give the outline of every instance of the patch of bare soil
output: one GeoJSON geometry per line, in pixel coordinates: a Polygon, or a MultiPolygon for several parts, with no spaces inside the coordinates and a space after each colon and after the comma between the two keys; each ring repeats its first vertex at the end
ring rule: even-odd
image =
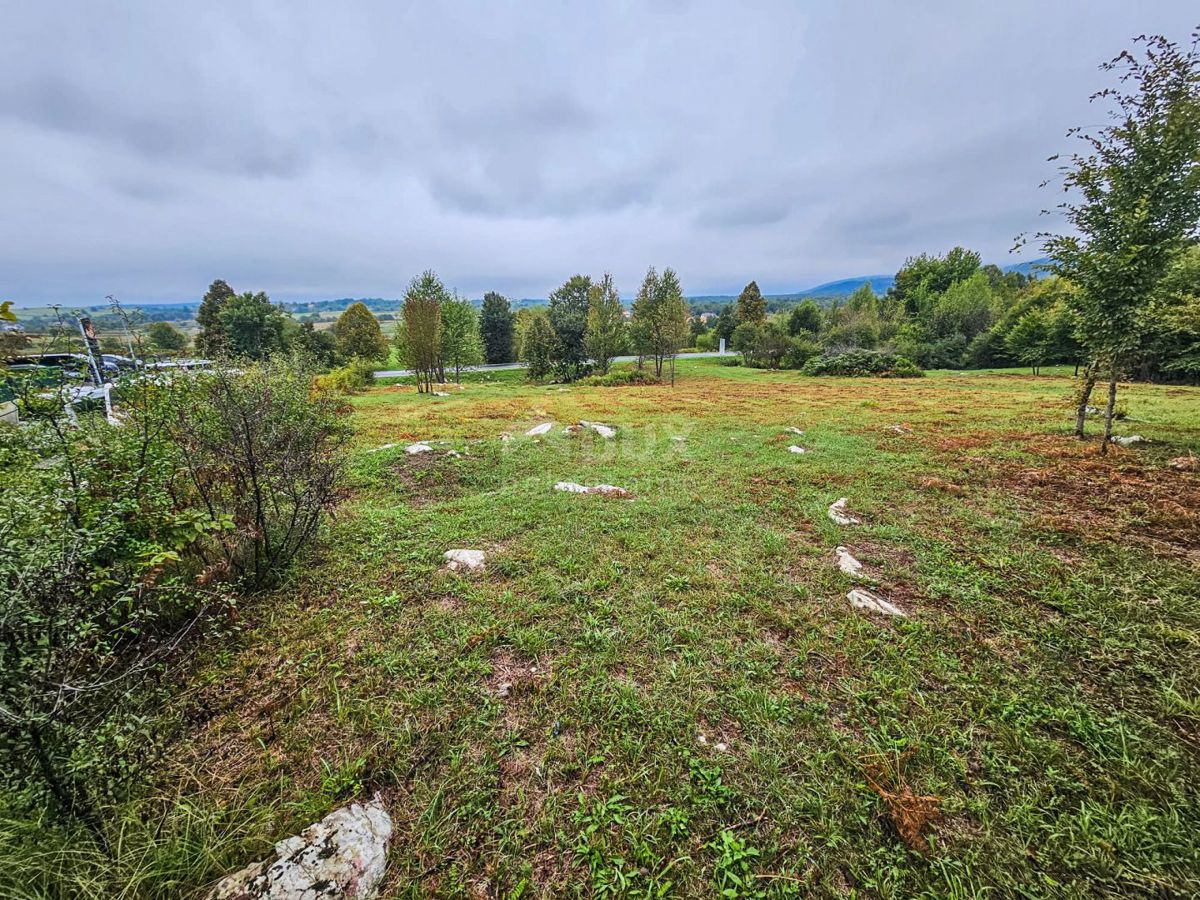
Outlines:
{"type": "Polygon", "coordinates": [[[1200,560],[1200,474],[1154,466],[1139,457],[1140,451],[1127,451],[1113,447],[1107,456],[1099,456],[1095,445],[1064,437],[1047,437],[1027,443],[1026,449],[1041,456],[1045,463],[1031,468],[1006,467],[995,472],[1003,486],[1028,502],[1037,512],[1039,520],[1053,530],[1115,541],[1120,540],[1145,545],[1159,552],[1200,560]]]}

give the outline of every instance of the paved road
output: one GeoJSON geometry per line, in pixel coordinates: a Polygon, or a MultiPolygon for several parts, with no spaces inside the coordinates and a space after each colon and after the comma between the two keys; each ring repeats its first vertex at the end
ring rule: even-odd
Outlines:
{"type": "MultiPolygon", "coordinates": [[[[526,367],[524,363],[509,363],[505,364],[493,364],[477,366],[467,371],[493,371],[517,369],[526,367]]],[[[705,352],[681,354],[677,358],[681,360],[700,358],[708,358],[734,355],[730,350],[723,354],[716,352],[705,352]]],[[[381,378],[394,377],[405,377],[413,374],[411,370],[381,370],[374,372],[375,377],[381,378]]],[[[621,356],[614,358],[613,362],[627,362],[636,361],[637,356],[621,356]]]]}

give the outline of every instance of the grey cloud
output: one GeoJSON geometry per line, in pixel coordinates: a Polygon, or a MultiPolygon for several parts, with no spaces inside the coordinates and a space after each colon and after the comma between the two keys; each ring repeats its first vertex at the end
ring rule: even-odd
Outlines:
{"type": "Polygon", "coordinates": [[[735,291],[753,277],[768,292],[794,289],[838,277],[893,270],[909,255],[964,243],[1003,263],[1016,233],[1046,225],[1038,213],[1058,198],[1036,186],[1054,171],[1046,156],[1067,148],[1064,129],[1099,117],[1086,98],[1105,83],[1095,68],[1144,31],[1186,38],[1195,22],[1194,3],[1168,0],[1147,9],[1116,0],[1013,1],[1007,4],[803,4],[774,0],[732,8],[718,0],[568,7],[550,0],[472,8],[367,0],[348,6],[214,0],[198,8],[162,3],[100,4],[68,0],[61,4],[8,4],[0,37],[0,192],[11,215],[0,217],[0,296],[22,303],[89,301],[114,293],[130,301],[195,300],[214,276],[285,299],[398,295],[412,275],[433,266],[450,284],[475,295],[494,285],[516,296],[542,296],[571,272],[611,270],[628,293],[650,264],[674,267],[694,294],[735,291]]]}

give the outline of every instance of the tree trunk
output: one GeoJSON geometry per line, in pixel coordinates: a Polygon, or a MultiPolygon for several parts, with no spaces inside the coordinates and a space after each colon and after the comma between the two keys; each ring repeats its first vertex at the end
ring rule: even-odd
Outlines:
{"type": "Polygon", "coordinates": [[[1108,395],[1105,413],[1105,417],[1103,439],[1100,451],[1102,455],[1107,453],[1112,433],[1112,425],[1117,389],[1117,378],[1118,366],[1115,357],[1111,364],[1108,387],[1108,395]]]}
{"type": "Polygon", "coordinates": [[[1097,365],[1094,361],[1088,361],[1084,373],[1085,382],[1082,387],[1076,417],[1075,436],[1080,439],[1084,439],[1087,410],[1091,395],[1095,385],[1097,365]]]}

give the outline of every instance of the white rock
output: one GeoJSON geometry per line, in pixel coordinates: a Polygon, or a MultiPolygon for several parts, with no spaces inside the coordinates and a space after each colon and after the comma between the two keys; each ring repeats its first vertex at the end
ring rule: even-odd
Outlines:
{"type": "Polygon", "coordinates": [[[452,449],[446,452],[446,456],[452,458],[461,458],[463,454],[456,450],[452,449]]]}
{"type": "Polygon", "coordinates": [[[438,397],[449,397],[450,395],[448,392],[440,391],[433,392],[433,396],[438,397]]]}
{"type": "Polygon", "coordinates": [[[719,742],[715,745],[715,749],[720,752],[726,752],[728,749],[728,745],[724,742],[719,742]]]}
{"type": "Polygon", "coordinates": [[[369,451],[370,452],[375,453],[384,451],[392,449],[399,445],[395,443],[386,443],[369,451]]]}
{"type": "Polygon", "coordinates": [[[804,431],[794,426],[791,426],[784,430],[789,433],[794,434],[801,437],[804,433],[804,431]]]}
{"type": "Polygon", "coordinates": [[[596,494],[608,497],[613,497],[627,499],[632,499],[632,493],[626,489],[618,486],[603,484],[588,486],[572,482],[559,482],[554,485],[555,490],[579,494],[596,494]]]}
{"type": "Polygon", "coordinates": [[[1118,436],[1114,435],[1109,439],[1114,443],[1126,447],[1141,443],[1147,443],[1148,440],[1137,434],[1129,436],[1118,436]]]}
{"type": "Polygon", "coordinates": [[[702,745],[706,745],[708,742],[707,736],[702,733],[697,733],[697,742],[702,745]]]}
{"type": "Polygon", "coordinates": [[[880,596],[861,588],[856,588],[847,593],[847,598],[853,607],[889,616],[905,617],[906,615],[901,609],[880,596]]]}
{"type": "Polygon", "coordinates": [[[527,436],[539,436],[547,434],[553,427],[553,422],[545,422],[529,429],[526,433],[527,436]]]}
{"type": "Polygon", "coordinates": [[[903,425],[899,424],[895,424],[887,427],[888,429],[896,433],[901,434],[906,434],[912,430],[903,425]]]}
{"type": "Polygon", "coordinates": [[[511,692],[513,686],[511,682],[503,682],[497,689],[497,697],[504,698],[508,697],[511,692]]]}
{"type": "Polygon", "coordinates": [[[848,499],[843,497],[838,500],[828,508],[828,515],[831,520],[840,525],[844,525],[861,524],[861,520],[851,514],[847,511],[846,506],[848,499]]]}
{"type": "Polygon", "coordinates": [[[554,485],[555,490],[573,493],[588,493],[589,490],[587,486],[572,482],[559,482],[554,485]]]}
{"type": "Polygon", "coordinates": [[[447,566],[451,571],[480,572],[485,569],[486,555],[483,551],[470,549],[454,548],[444,552],[444,557],[448,561],[447,566]]]}
{"type": "Polygon", "coordinates": [[[405,453],[409,455],[415,455],[432,452],[433,448],[429,444],[419,442],[405,446],[405,453]]]}
{"type": "Polygon", "coordinates": [[[797,454],[803,454],[807,452],[806,449],[797,445],[791,445],[787,448],[789,452],[797,454]]]}
{"type": "Polygon", "coordinates": [[[603,438],[608,439],[615,437],[617,431],[610,426],[599,423],[587,422],[586,421],[579,423],[582,425],[593,430],[603,438]]]}
{"type": "Polygon", "coordinates": [[[854,557],[845,546],[838,546],[835,550],[838,561],[838,565],[842,572],[852,577],[860,575],[863,569],[863,564],[854,557]]]}
{"type": "Polygon", "coordinates": [[[352,900],[370,900],[376,896],[385,871],[387,849],[392,833],[392,821],[377,794],[366,806],[355,803],[337,810],[301,833],[275,844],[276,859],[253,864],[223,879],[208,895],[208,900],[314,900],[341,898],[352,900]]]}

